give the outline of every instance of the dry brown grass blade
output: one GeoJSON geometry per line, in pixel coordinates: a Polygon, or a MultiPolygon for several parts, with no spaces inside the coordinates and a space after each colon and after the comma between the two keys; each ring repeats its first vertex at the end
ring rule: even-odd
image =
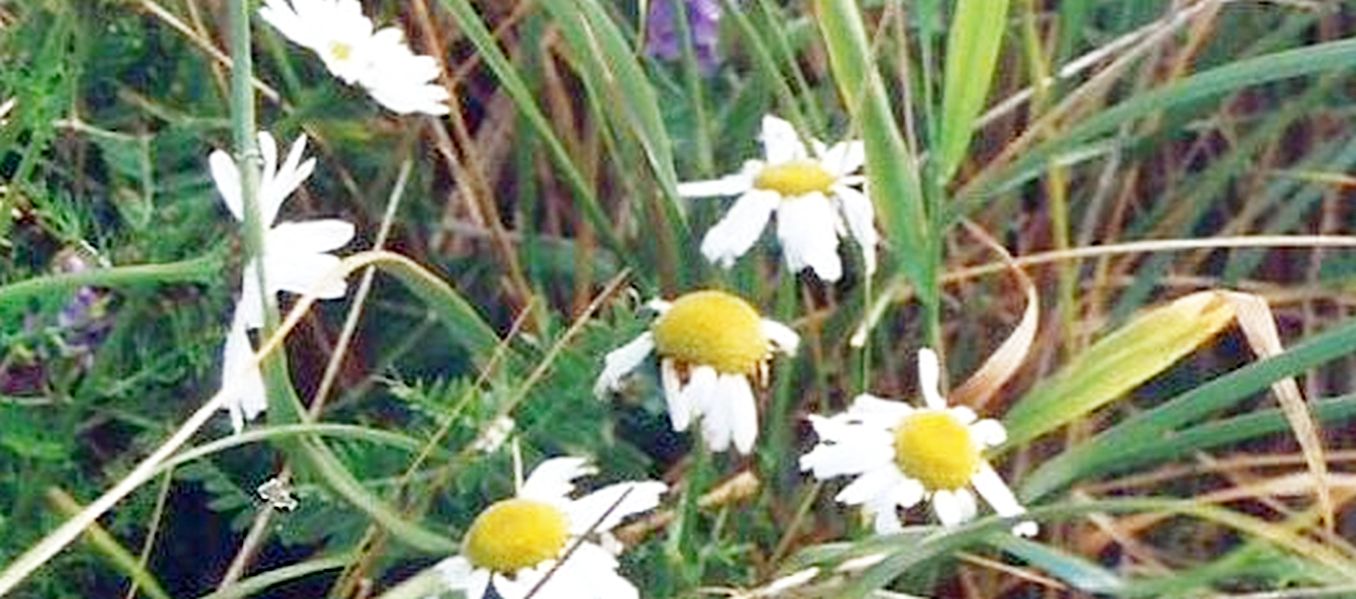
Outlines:
{"type": "MultiPolygon", "coordinates": [[[[1335,510],[1331,493],[1331,482],[1318,427],[1294,378],[1289,377],[1272,384],[1272,389],[1293,431],[1315,483],[1313,491],[1326,528],[1333,529],[1335,510]]],[[[1237,321],[1253,351],[1262,359],[1282,354],[1284,350],[1272,311],[1266,301],[1259,296],[1235,291],[1221,292],[1234,308],[1237,321]]]]}
{"type": "Polygon", "coordinates": [[[981,409],[1016,372],[1024,362],[1034,342],[1039,322],[1039,300],[1034,283],[1005,248],[980,227],[967,221],[965,225],[970,232],[1001,257],[1022,288],[1026,298],[1026,305],[1021,319],[1016,327],[1004,341],[964,383],[950,393],[951,398],[955,403],[981,409]]]}

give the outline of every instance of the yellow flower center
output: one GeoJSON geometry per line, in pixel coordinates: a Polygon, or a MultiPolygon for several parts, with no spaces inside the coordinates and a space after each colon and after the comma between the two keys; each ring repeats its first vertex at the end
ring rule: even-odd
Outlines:
{"type": "Polygon", "coordinates": [[[346,43],[336,41],[331,43],[329,49],[332,57],[339,61],[345,61],[349,59],[353,50],[352,46],[346,43]]]}
{"type": "Polygon", "coordinates": [[[464,537],[462,552],[473,565],[501,573],[510,574],[558,556],[568,540],[568,522],[565,514],[555,507],[542,502],[519,498],[512,498],[495,503],[478,515],[464,537]]]}
{"type": "Polygon", "coordinates": [[[754,187],[760,189],[774,191],[787,198],[800,196],[814,192],[827,193],[837,178],[813,160],[796,160],[789,162],[767,166],[759,172],[754,181],[754,187]]]}
{"type": "Polygon", "coordinates": [[[725,374],[755,374],[769,353],[769,342],[762,330],[761,317],[753,307],[738,297],[719,291],[707,290],[687,294],[675,300],[669,310],[656,321],[652,328],[657,352],[682,364],[708,365],[725,374]]]}
{"type": "Polygon", "coordinates": [[[912,414],[903,419],[896,428],[894,446],[896,463],[903,473],[918,480],[929,490],[953,490],[965,487],[978,467],[981,459],[980,453],[967,427],[946,411],[936,410],[924,410],[912,414]]]}

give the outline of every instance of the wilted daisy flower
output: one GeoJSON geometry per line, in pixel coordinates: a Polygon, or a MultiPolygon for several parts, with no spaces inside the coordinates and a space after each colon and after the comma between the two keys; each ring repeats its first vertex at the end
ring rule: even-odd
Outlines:
{"type": "Polygon", "coordinates": [[[329,71],[345,83],[362,85],[381,104],[400,114],[419,112],[442,116],[449,112],[446,102],[449,97],[447,90],[434,82],[440,72],[433,57],[414,54],[405,42],[403,32],[395,27],[376,29],[372,21],[363,15],[361,4],[356,0],[268,0],[259,11],[260,16],[293,42],[310,49],[320,56],[329,71]]]}
{"type": "Polygon", "coordinates": [[[648,331],[606,356],[604,369],[597,380],[595,391],[599,396],[617,388],[621,378],[637,367],[653,353],[659,355],[661,377],[672,426],[677,431],[685,431],[692,420],[700,416],[704,437],[712,451],[723,451],[732,443],[740,453],[749,453],[758,433],[757,409],[752,384],[766,384],[767,364],[773,349],[793,355],[799,339],[794,331],[782,324],[760,316],[756,309],[740,298],[722,291],[706,290],[686,294],[671,302],[656,300],[648,304],[660,314],[648,331]]]}
{"type": "Polygon", "coordinates": [[[788,121],[769,115],[764,117],[760,137],[764,150],[764,160],[747,160],[740,172],[714,180],[683,183],[677,187],[682,197],[739,196],[724,218],[708,231],[701,244],[701,251],[711,261],[728,268],[755,243],[774,211],[777,216],[777,234],[787,267],[794,273],[808,267],[823,281],[836,281],[842,276],[842,266],[837,251],[840,237],[849,233],[862,248],[864,267],[868,276],[875,271],[878,235],[874,227],[874,210],[870,199],[855,186],[865,183],[862,176],[855,174],[865,161],[864,147],[861,141],[846,141],[827,148],[819,141],[813,139],[814,155],[802,144],[792,125],[788,121]]]}
{"type": "MultiPolygon", "coordinates": [[[[932,350],[925,348],[919,351],[919,381],[926,407],[917,409],[907,404],[865,395],[858,396],[847,412],[832,417],[810,416],[820,443],[800,459],[801,470],[811,470],[818,479],[855,475],[856,479],[835,496],[836,501],[850,505],[863,505],[866,512],[874,517],[875,531],[884,534],[901,529],[897,508],[908,508],[929,497],[938,520],[947,527],[971,520],[978,511],[970,486],[1002,517],[1018,516],[1026,512],[1004,481],[984,459],[982,450],[1001,444],[1007,437],[1002,425],[993,419],[980,419],[966,406],[949,407],[939,391],[940,370],[938,358],[932,350]]],[[[1034,521],[1023,521],[1011,529],[1020,536],[1033,536],[1039,531],[1034,521]]]]}
{"type": "MultiPolygon", "coordinates": [[[[339,263],[339,258],[329,253],[348,243],[354,235],[354,225],[338,219],[327,219],[273,224],[283,203],[313,171],[315,159],[301,160],[307,143],[304,134],[294,142],[284,163],[279,167],[277,143],[268,132],[259,132],[258,144],[263,163],[257,195],[261,223],[265,226],[263,261],[268,293],[276,295],[280,291],[299,293],[313,292],[325,300],[342,297],[346,291],[345,281],[335,281],[316,287],[339,263]]],[[[251,361],[252,350],[246,331],[263,326],[263,307],[255,264],[252,259],[244,268],[241,296],[234,313],[224,349],[223,363],[226,376],[232,376],[251,361]]],[[[245,221],[239,167],[226,152],[217,149],[209,157],[210,170],[218,191],[227,207],[237,220],[245,221]]],[[[227,403],[236,431],[243,427],[244,420],[251,420],[266,408],[263,383],[257,368],[247,368],[247,377],[238,400],[227,403]]]]}
{"type": "Polygon", "coordinates": [[[521,599],[537,588],[534,599],[634,599],[640,596],[635,586],[617,572],[618,562],[614,554],[604,547],[617,545],[608,533],[628,516],[653,509],[666,489],[665,483],[654,481],[627,482],[610,485],[577,499],[571,499],[575,479],[597,472],[582,458],[565,457],[544,461],[531,473],[515,497],[492,504],[476,517],[463,538],[461,554],[444,560],[435,567],[450,590],[465,592],[467,599],[485,599],[491,585],[501,599],[521,599]]]}

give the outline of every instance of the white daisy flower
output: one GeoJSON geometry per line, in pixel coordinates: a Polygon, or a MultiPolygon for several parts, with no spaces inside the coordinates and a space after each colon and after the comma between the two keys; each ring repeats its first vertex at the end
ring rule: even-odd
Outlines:
{"type": "MultiPolygon", "coordinates": [[[[263,260],[269,294],[285,291],[296,293],[316,292],[321,299],[341,298],[346,292],[345,281],[337,281],[316,287],[341,261],[330,252],[348,243],[354,235],[353,224],[337,219],[327,219],[273,224],[283,203],[314,170],[314,159],[301,160],[307,143],[304,135],[295,140],[283,165],[278,165],[278,147],[273,137],[268,132],[259,132],[258,144],[263,164],[257,195],[261,221],[265,227],[263,260]]],[[[251,360],[252,350],[246,331],[263,326],[263,308],[255,263],[252,259],[244,268],[241,297],[236,307],[224,351],[224,375],[232,376],[251,360]]],[[[230,212],[240,221],[245,221],[239,168],[226,152],[217,149],[209,157],[210,170],[218,191],[230,212]]],[[[266,408],[262,379],[255,367],[246,370],[247,379],[237,400],[226,405],[237,433],[245,420],[251,420],[266,408]]]]}
{"type": "MultiPolygon", "coordinates": [[[[961,406],[949,407],[939,391],[940,370],[938,358],[932,350],[925,348],[919,351],[920,387],[927,407],[917,409],[907,404],[866,395],[858,396],[847,412],[831,417],[809,416],[820,442],[800,460],[801,469],[812,471],[821,481],[840,476],[856,476],[855,480],[840,491],[834,499],[848,505],[862,505],[867,514],[874,516],[874,529],[883,535],[902,529],[897,508],[909,508],[930,496],[934,513],[943,526],[953,526],[974,518],[978,508],[971,487],[1001,516],[1014,517],[1027,512],[1007,485],[983,457],[982,450],[1001,444],[1006,438],[1005,428],[995,419],[979,419],[971,409],[961,406]]],[[[1012,528],[1014,534],[1030,537],[1039,532],[1035,521],[1023,521],[1012,528]]]]}
{"type": "Polygon", "coordinates": [[[362,85],[380,104],[400,114],[418,112],[442,116],[449,113],[447,89],[434,82],[440,69],[432,57],[414,54],[405,42],[403,32],[395,27],[376,29],[372,21],[363,15],[361,4],[356,0],[267,0],[258,14],[290,40],[317,53],[330,72],[345,83],[362,85]]]}
{"type": "Polygon", "coordinates": [[[711,261],[727,268],[752,247],[774,212],[777,216],[777,233],[786,265],[793,273],[809,267],[823,281],[836,281],[842,276],[842,266],[837,252],[840,236],[851,235],[862,249],[866,274],[870,276],[876,269],[876,248],[879,238],[874,226],[874,210],[871,200],[855,186],[864,184],[865,178],[855,174],[863,165],[866,158],[862,141],[846,141],[827,148],[817,140],[812,140],[814,157],[806,148],[789,122],[767,114],[763,119],[760,137],[764,150],[764,160],[747,160],[740,172],[714,180],[683,183],[678,186],[678,194],[684,197],[739,196],[724,218],[708,231],[701,244],[701,252],[711,261]]]}
{"type": "Polygon", "coordinates": [[[483,599],[491,586],[502,599],[522,599],[535,589],[534,599],[638,599],[639,593],[635,586],[617,572],[619,565],[615,555],[604,547],[615,542],[608,533],[626,517],[656,508],[667,486],[657,481],[626,482],[610,485],[577,499],[571,499],[576,478],[597,473],[583,458],[565,457],[544,461],[532,472],[515,497],[492,504],[475,518],[464,537],[461,554],[447,559],[435,566],[449,590],[464,592],[467,599],[483,599]]]}
{"type": "Polygon", "coordinates": [[[655,353],[659,354],[661,377],[671,422],[675,431],[684,431],[693,420],[700,416],[704,438],[712,451],[723,451],[732,443],[739,452],[746,454],[752,449],[758,433],[757,408],[752,386],[766,384],[768,362],[774,349],[792,355],[799,341],[797,334],[785,325],[760,316],[756,309],[740,298],[722,291],[706,290],[686,294],[671,302],[656,300],[648,304],[660,314],[649,330],[605,357],[605,366],[595,385],[595,393],[602,397],[609,391],[617,389],[622,378],[655,353]]]}

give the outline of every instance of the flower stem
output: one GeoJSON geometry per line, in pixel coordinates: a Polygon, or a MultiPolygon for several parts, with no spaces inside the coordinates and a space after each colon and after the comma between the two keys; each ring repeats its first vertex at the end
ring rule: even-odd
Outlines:
{"type": "Polygon", "coordinates": [[[0,311],[34,297],[41,297],[77,289],[84,286],[115,287],[188,281],[207,281],[219,275],[222,264],[222,258],[214,253],[175,262],[92,269],[27,279],[0,287],[0,311]]]}

